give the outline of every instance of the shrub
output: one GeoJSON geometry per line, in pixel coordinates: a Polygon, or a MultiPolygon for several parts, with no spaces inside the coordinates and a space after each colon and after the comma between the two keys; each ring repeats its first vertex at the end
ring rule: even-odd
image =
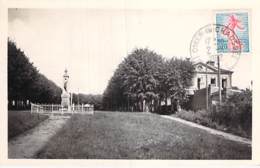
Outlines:
{"type": "Polygon", "coordinates": [[[177,117],[190,121],[206,126],[214,128],[217,128],[217,125],[212,119],[209,112],[205,110],[201,110],[194,112],[195,111],[190,111],[182,110],[181,112],[177,113],[176,114],[177,117]]]}
{"type": "Polygon", "coordinates": [[[182,110],[181,112],[174,114],[178,117],[190,121],[206,126],[220,130],[229,132],[245,137],[251,138],[252,132],[252,92],[249,90],[245,90],[240,93],[234,94],[228,98],[222,103],[220,107],[210,111],[202,110],[196,112],[192,111],[188,111],[182,110]]]}
{"type": "Polygon", "coordinates": [[[233,94],[233,95],[226,99],[218,109],[212,111],[211,116],[212,119],[219,124],[225,126],[230,131],[243,136],[250,137],[251,137],[252,131],[252,91],[248,90],[245,90],[240,93],[233,94]]]}

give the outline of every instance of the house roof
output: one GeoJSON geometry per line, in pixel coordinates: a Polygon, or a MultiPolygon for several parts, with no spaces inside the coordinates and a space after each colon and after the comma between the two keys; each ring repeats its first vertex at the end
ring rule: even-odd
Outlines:
{"type": "MultiPolygon", "coordinates": [[[[199,62],[194,64],[196,66],[201,65],[208,68],[209,69],[213,71],[213,73],[217,73],[218,72],[218,68],[214,66],[207,64],[206,64],[202,62],[199,62]]],[[[232,71],[220,68],[220,73],[223,74],[231,74],[234,72],[232,71]]],[[[201,71],[197,71],[195,72],[199,72],[201,71]]]]}

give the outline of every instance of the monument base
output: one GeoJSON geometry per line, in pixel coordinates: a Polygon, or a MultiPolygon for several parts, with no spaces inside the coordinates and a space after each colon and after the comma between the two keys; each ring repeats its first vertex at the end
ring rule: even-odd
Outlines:
{"type": "Polygon", "coordinates": [[[68,108],[69,111],[70,103],[70,94],[66,92],[63,92],[61,96],[61,104],[64,108],[68,108]]]}

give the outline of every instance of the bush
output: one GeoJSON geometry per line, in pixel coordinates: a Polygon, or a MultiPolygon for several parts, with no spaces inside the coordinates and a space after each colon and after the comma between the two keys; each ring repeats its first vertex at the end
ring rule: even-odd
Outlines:
{"type": "Polygon", "coordinates": [[[231,96],[227,99],[223,103],[218,109],[212,111],[211,116],[212,120],[223,126],[227,127],[227,131],[233,132],[242,136],[251,137],[252,133],[252,93],[249,89],[242,91],[241,93],[237,93],[231,96]]]}
{"type": "Polygon", "coordinates": [[[176,114],[177,117],[190,121],[206,126],[214,128],[217,128],[217,123],[214,122],[211,117],[209,112],[205,110],[200,110],[196,112],[192,111],[188,111],[182,110],[181,112],[177,113],[176,114]]]}
{"type": "Polygon", "coordinates": [[[163,115],[169,115],[175,113],[171,110],[171,106],[162,105],[162,106],[155,111],[155,113],[157,113],[163,115]]]}
{"type": "MultiPolygon", "coordinates": [[[[249,90],[245,90],[240,93],[234,94],[228,98],[222,103],[220,107],[210,111],[202,110],[195,112],[182,110],[181,112],[174,114],[178,117],[190,121],[206,126],[220,130],[225,131],[239,135],[244,137],[251,138],[252,134],[252,92],[249,90]]],[[[216,108],[211,108],[214,109],[216,108]]]]}

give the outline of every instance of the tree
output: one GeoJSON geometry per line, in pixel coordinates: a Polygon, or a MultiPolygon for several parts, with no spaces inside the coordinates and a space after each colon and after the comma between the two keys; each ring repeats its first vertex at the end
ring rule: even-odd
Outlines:
{"type": "Polygon", "coordinates": [[[30,98],[30,88],[32,85],[33,81],[37,78],[37,74],[38,72],[29,61],[27,57],[25,56],[24,52],[17,48],[15,43],[10,41],[8,41],[8,97],[9,99],[18,100],[25,100],[30,98]]]}
{"type": "Polygon", "coordinates": [[[122,67],[121,69],[122,64],[123,63],[121,63],[110,80],[109,81],[108,85],[104,93],[103,94],[103,98],[102,103],[104,108],[108,110],[126,110],[126,108],[122,109],[124,107],[125,107],[127,101],[125,98],[124,92],[122,86],[122,82],[121,78],[122,74],[121,75],[122,67]]]}
{"type": "Polygon", "coordinates": [[[91,104],[95,106],[93,107],[97,110],[99,110],[103,109],[102,104],[102,95],[96,94],[98,95],[88,94],[83,94],[81,93],[77,94],[73,93],[72,95],[73,95],[72,101],[74,102],[71,102],[77,105],[78,104],[91,104]]]}
{"type": "Polygon", "coordinates": [[[61,88],[58,87],[55,83],[48,79],[42,74],[38,71],[36,67],[30,62],[28,58],[22,50],[17,47],[16,43],[8,39],[8,98],[9,102],[13,101],[17,101],[26,102],[28,99],[30,102],[41,103],[60,103],[61,88]]]}
{"type": "Polygon", "coordinates": [[[158,99],[159,75],[159,70],[163,65],[163,61],[162,57],[154,52],[147,49],[135,49],[132,53],[127,56],[124,60],[118,67],[113,76],[109,82],[108,86],[104,93],[104,97],[103,99],[105,107],[110,107],[110,109],[133,110],[141,111],[150,110],[154,109],[155,104],[154,102],[158,99]]]}
{"type": "Polygon", "coordinates": [[[180,108],[180,104],[184,103],[187,99],[186,89],[193,84],[191,83],[194,73],[194,69],[195,71],[193,64],[188,60],[179,59],[175,58],[173,58],[166,62],[166,64],[162,81],[162,86],[163,86],[162,90],[165,99],[166,101],[169,97],[171,100],[171,106],[173,111],[173,107],[175,103],[178,109],[180,108]]]}
{"type": "Polygon", "coordinates": [[[135,49],[125,60],[123,67],[123,74],[122,79],[123,83],[123,87],[125,94],[137,103],[139,111],[149,111],[153,110],[155,106],[155,102],[158,100],[159,94],[158,94],[160,70],[163,66],[163,58],[155,52],[151,51],[147,49],[135,49]]]}
{"type": "Polygon", "coordinates": [[[126,109],[131,111],[135,110],[140,111],[154,111],[160,110],[161,102],[163,100],[167,102],[167,98],[171,98],[173,107],[173,102],[181,103],[185,101],[186,97],[186,88],[190,86],[194,71],[193,63],[188,60],[185,60],[174,58],[166,60],[160,55],[146,48],[144,49],[140,48],[132,51],[123,61],[118,67],[110,80],[106,89],[103,95],[103,105],[106,109],[115,110],[119,110],[126,109]]]}

